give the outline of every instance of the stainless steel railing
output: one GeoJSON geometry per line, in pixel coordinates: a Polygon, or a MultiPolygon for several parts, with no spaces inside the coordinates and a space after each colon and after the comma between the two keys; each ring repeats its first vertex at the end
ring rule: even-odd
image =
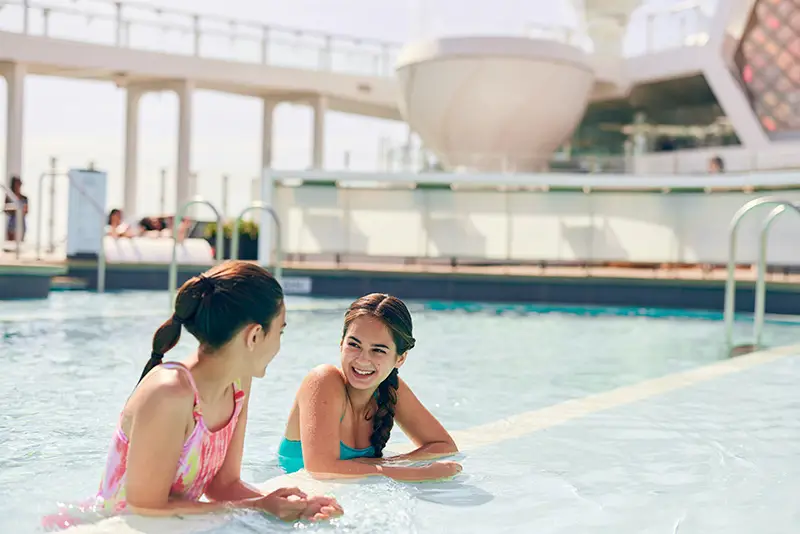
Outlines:
{"type": "MultiPolygon", "coordinates": [[[[282,232],[280,220],[275,210],[266,204],[260,201],[255,201],[241,211],[234,224],[231,247],[231,259],[238,260],[239,244],[240,239],[238,229],[240,222],[247,213],[253,210],[259,210],[264,211],[270,214],[275,224],[277,238],[276,241],[276,253],[274,273],[275,277],[280,283],[282,276],[283,249],[281,240],[282,236],[282,232]]],[[[269,251],[265,251],[264,257],[270,258],[269,251]]],[[[267,231],[263,227],[258,231],[267,231]]]]}
{"type": "Polygon", "coordinates": [[[217,222],[217,228],[215,244],[215,259],[217,263],[222,262],[224,255],[223,227],[224,223],[223,216],[212,203],[198,196],[182,205],[175,217],[172,232],[173,245],[172,254],[172,258],[169,269],[169,278],[168,285],[170,304],[170,311],[174,303],[175,296],[177,289],[177,277],[178,265],[177,256],[178,234],[179,229],[188,210],[191,206],[202,204],[207,206],[214,212],[217,222]]]}
{"type": "Polygon", "coordinates": [[[800,204],[789,204],[787,205],[780,205],[773,209],[765,220],[760,234],[756,289],[755,294],[754,326],[753,330],[754,344],[757,348],[761,346],[765,316],[766,296],[766,291],[767,249],[769,233],[775,220],[789,208],[800,215],[800,204]]]}
{"type": "MultiPolygon", "coordinates": [[[[727,267],[727,276],[725,288],[724,313],[725,339],[729,348],[733,348],[733,328],[734,324],[736,280],[735,276],[738,230],[743,217],[757,207],[769,205],[796,209],[792,202],[775,197],[768,197],[756,198],[742,206],[732,217],[729,227],[729,255],[727,267]]],[[[760,276],[764,275],[762,269],[760,276]]]]}

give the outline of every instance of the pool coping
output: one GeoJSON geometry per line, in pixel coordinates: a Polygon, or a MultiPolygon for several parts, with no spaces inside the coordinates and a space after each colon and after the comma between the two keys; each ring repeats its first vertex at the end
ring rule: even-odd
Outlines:
{"type": "MultiPolygon", "coordinates": [[[[483,447],[518,438],[594,414],[693,386],[788,357],[800,355],[800,343],[762,350],[723,360],[627,385],[525,412],[511,415],[495,421],[460,430],[450,432],[458,447],[460,452],[467,452],[483,447]]],[[[414,445],[408,442],[400,442],[386,447],[393,454],[405,454],[415,449],[414,445]]]]}

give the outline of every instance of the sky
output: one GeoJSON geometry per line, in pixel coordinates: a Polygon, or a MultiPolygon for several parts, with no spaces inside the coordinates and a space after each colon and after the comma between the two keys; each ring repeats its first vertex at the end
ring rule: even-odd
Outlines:
{"type": "MultiPolygon", "coordinates": [[[[571,0],[293,0],[289,2],[274,0],[191,0],[191,11],[284,26],[404,43],[418,38],[462,34],[521,35],[528,24],[575,27],[579,20],[571,0]]],[[[47,169],[50,156],[58,158],[59,168],[84,167],[90,162],[108,173],[108,208],[121,206],[122,197],[125,91],[110,83],[34,76],[26,77],[23,177],[31,204],[31,214],[35,220],[38,201],[36,194],[38,175],[47,169]]],[[[215,202],[221,195],[221,175],[229,174],[231,186],[230,211],[241,209],[250,201],[250,181],[258,174],[260,165],[261,103],[256,99],[197,90],[194,100],[192,169],[197,173],[197,192],[215,202]]],[[[173,181],[177,148],[177,96],[167,92],[146,95],[141,103],[138,205],[143,213],[158,213],[160,170],[164,168],[173,181]]],[[[376,170],[381,137],[398,146],[406,140],[407,127],[401,123],[328,112],[326,120],[325,166],[335,169],[344,167],[345,153],[349,153],[349,167],[355,170],[376,170]]],[[[288,169],[306,168],[311,162],[312,114],[308,107],[284,104],[277,109],[275,117],[274,167],[288,169]]],[[[644,41],[643,24],[633,21],[625,47],[634,49],[644,41]]],[[[138,0],[142,3],[187,10],[188,0],[138,0]]],[[[66,187],[60,187],[58,221],[65,221],[66,187]]],[[[7,9],[0,13],[0,28],[18,22],[7,9]]],[[[51,20],[51,33],[76,22],[51,20]]],[[[174,182],[168,182],[167,205],[174,203],[174,182]]],[[[156,34],[151,38],[154,46],[167,41],[169,36],[156,34]]],[[[6,124],[6,107],[0,104],[0,126],[6,124]]],[[[6,85],[0,82],[0,103],[6,102],[6,85]]],[[[86,0],[49,0],[74,6],[86,0]]],[[[85,30],[87,36],[99,31],[96,22],[85,30]]],[[[671,4],[675,0],[650,0],[650,4],[671,4]]]]}

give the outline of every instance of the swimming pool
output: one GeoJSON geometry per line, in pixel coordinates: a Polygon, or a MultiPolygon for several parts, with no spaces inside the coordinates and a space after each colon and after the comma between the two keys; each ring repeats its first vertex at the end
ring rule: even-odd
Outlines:
{"type": "MultiPolygon", "coordinates": [[[[721,322],[714,316],[666,317],[648,310],[598,310],[410,303],[418,342],[401,374],[449,430],[472,440],[461,458],[465,471],[455,482],[407,485],[384,481],[344,485],[336,493],[348,513],[331,524],[310,526],[308,530],[362,532],[475,532],[713,532],[797,532],[800,520],[794,499],[800,478],[800,426],[795,399],[800,365],[791,355],[708,380],[680,379],[661,394],[642,395],[636,384],[681,372],[691,373],[725,360],[721,322]],[[568,406],[568,410],[540,411],[554,405],[568,406]]],[[[151,334],[167,315],[167,295],[161,291],[104,294],[54,293],[48,301],[3,303],[0,313],[0,464],[0,532],[37,533],[40,516],[54,511],[58,502],[76,502],[94,493],[117,416],[147,359],[151,334]]],[[[244,478],[260,482],[280,474],[274,456],[296,388],[307,370],[318,363],[337,362],[342,313],[349,302],[290,298],[283,350],[254,389],[245,450],[244,478]]],[[[203,532],[289,531],[293,528],[249,513],[203,532]]],[[[767,324],[767,339],[772,346],[799,342],[800,325],[767,324]]],[[[192,349],[187,335],[171,355],[177,359],[192,349]]],[[[396,430],[388,450],[402,449],[402,435],[396,430]]]]}

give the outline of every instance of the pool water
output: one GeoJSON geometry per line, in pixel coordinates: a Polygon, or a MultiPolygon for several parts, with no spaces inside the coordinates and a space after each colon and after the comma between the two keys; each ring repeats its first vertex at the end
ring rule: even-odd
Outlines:
{"type": "MultiPolygon", "coordinates": [[[[759,533],[800,531],[800,520],[790,496],[796,495],[800,433],[796,407],[790,400],[800,374],[796,359],[788,358],[741,373],[599,413],[463,454],[464,473],[454,482],[411,485],[382,480],[350,485],[338,496],[348,513],[333,523],[308,527],[313,530],[359,532],[441,532],[446,526],[457,532],[753,532],[754,521],[773,517],[784,531],[758,527],[759,533]]],[[[149,355],[151,335],[169,313],[165,292],[136,292],[101,295],[71,291],[52,295],[47,301],[2,303],[0,320],[0,533],[38,532],[41,516],[55,511],[58,502],[77,502],[95,493],[110,438],[119,413],[149,355]]],[[[724,360],[723,324],[714,318],[676,315],[665,317],[647,310],[599,310],[486,306],[465,307],[411,302],[417,343],[401,373],[415,392],[448,429],[464,430],[505,417],[724,360]]],[[[243,478],[256,483],[278,475],[276,451],[293,398],[306,371],[321,363],[337,363],[343,313],[349,301],[290,298],[282,351],[253,390],[245,449],[243,478]]],[[[230,533],[294,529],[250,513],[212,531],[230,533]]],[[[800,325],[769,323],[764,331],[771,346],[800,341],[800,325]]],[[[169,357],[179,359],[194,348],[186,333],[169,357]]],[[[388,447],[406,441],[398,429],[388,447]]],[[[738,335],[746,337],[749,325],[741,323],[738,335]]]]}

